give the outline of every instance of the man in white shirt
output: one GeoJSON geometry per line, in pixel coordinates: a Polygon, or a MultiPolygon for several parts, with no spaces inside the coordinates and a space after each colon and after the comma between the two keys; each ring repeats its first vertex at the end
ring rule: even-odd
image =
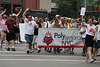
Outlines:
{"type": "Polygon", "coordinates": [[[44,24],[46,24],[48,22],[48,18],[45,18],[45,20],[44,24]]]}
{"type": "Polygon", "coordinates": [[[52,24],[54,19],[52,17],[48,20],[50,21],[45,24],[45,28],[52,28],[52,24]]]}
{"type": "Polygon", "coordinates": [[[38,26],[35,21],[32,20],[32,16],[30,15],[29,14],[27,20],[25,16],[26,14],[26,12],[30,9],[27,8],[23,14],[23,18],[25,23],[25,39],[27,43],[26,47],[27,49],[27,54],[31,53],[30,52],[30,47],[32,46],[32,42],[34,34],[34,28],[38,28],[38,26]]]}

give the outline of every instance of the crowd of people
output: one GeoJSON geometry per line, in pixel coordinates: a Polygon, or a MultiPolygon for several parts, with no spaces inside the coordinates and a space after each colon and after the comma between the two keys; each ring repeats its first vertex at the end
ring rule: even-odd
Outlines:
{"type": "MultiPolygon", "coordinates": [[[[20,37],[19,23],[25,23],[25,38],[27,45],[26,43],[27,54],[33,53],[36,48],[38,50],[38,54],[41,50],[41,48],[38,48],[37,41],[38,43],[38,32],[39,28],[58,28],[73,29],[71,28],[76,29],[80,29],[80,33],[82,37],[82,40],[84,45],[83,49],[82,56],[86,56],[87,58],[86,57],[86,62],[90,62],[91,63],[95,61],[96,59],[94,57],[99,54],[98,51],[98,50],[100,47],[100,19],[98,19],[98,21],[91,19],[93,18],[84,19],[83,15],[80,20],[81,20],[81,21],[71,18],[65,18],[61,19],[60,16],[61,15],[56,15],[54,19],[54,17],[46,18],[45,17],[45,21],[44,23],[42,18],[34,17],[30,14],[27,14],[27,11],[31,10],[28,7],[23,13],[22,17],[18,16],[21,14],[22,9],[21,8],[18,14],[9,14],[9,16],[5,15],[6,9],[0,14],[0,18],[1,32],[1,49],[4,41],[5,42],[5,46],[7,51],[13,50],[11,51],[16,51],[15,46],[14,46],[16,41],[18,42],[16,43],[21,42],[20,37]],[[10,48],[10,44],[11,42],[11,46],[10,48]]],[[[62,48],[49,48],[50,47],[46,48],[45,47],[45,51],[50,52],[52,52],[52,49],[54,50],[53,51],[56,55],[56,53],[60,53],[61,50],[62,52],[62,48]]],[[[69,52],[69,54],[74,54],[74,48],[64,48],[64,53],[69,52]]]]}

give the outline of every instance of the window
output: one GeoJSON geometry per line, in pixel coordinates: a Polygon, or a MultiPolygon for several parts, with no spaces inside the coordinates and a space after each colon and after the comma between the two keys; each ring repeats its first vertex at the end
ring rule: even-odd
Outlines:
{"type": "Polygon", "coordinates": [[[56,3],[56,0],[51,0],[52,3],[56,3]]]}

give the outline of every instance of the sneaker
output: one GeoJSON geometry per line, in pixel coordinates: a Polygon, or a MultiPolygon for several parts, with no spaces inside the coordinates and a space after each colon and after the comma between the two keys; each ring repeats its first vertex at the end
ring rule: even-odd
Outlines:
{"type": "Polygon", "coordinates": [[[35,52],[34,51],[33,48],[30,52],[31,53],[35,52]]]}
{"type": "Polygon", "coordinates": [[[31,53],[29,52],[31,51],[27,50],[27,54],[31,53]]]}
{"type": "Polygon", "coordinates": [[[67,52],[69,51],[68,49],[67,52]]]}
{"type": "Polygon", "coordinates": [[[32,49],[32,52],[34,52],[34,49],[32,49]]]}
{"type": "Polygon", "coordinates": [[[74,52],[70,52],[69,54],[74,54],[74,52]]]}
{"type": "Polygon", "coordinates": [[[87,63],[91,61],[88,60],[90,59],[86,60],[87,63]]]}
{"type": "Polygon", "coordinates": [[[10,48],[8,46],[7,51],[10,51],[10,48]]]}
{"type": "Polygon", "coordinates": [[[40,51],[42,50],[38,50],[38,53],[42,52],[40,51]]]}
{"type": "Polygon", "coordinates": [[[74,52],[70,53],[73,54],[74,54],[74,52]]]}
{"type": "Polygon", "coordinates": [[[91,63],[95,62],[94,61],[93,58],[90,62],[91,63]]]}
{"type": "Polygon", "coordinates": [[[86,60],[86,64],[87,63],[90,61],[86,60]]]}
{"type": "Polygon", "coordinates": [[[12,48],[12,51],[16,51],[15,48],[12,48]]]}
{"type": "Polygon", "coordinates": [[[92,59],[95,61],[97,60],[93,57],[92,59]]]}
{"type": "Polygon", "coordinates": [[[62,49],[59,49],[59,51],[62,51],[62,49]]]}
{"type": "Polygon", "coordinates": [[[57,50],[57,51],[59,54],[61,50],[62,52],[62,49],[57,50]]]}

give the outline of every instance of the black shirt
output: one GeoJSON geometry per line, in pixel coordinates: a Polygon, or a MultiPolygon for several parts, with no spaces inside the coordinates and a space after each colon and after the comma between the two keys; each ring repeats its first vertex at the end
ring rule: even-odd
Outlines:
{"type": "MultiPolygon", "coordinates": [[[[34,28],[34,35],[38,35],[38,28],[34,28]]],[[[37,24],[39,27],[40,29],[42,27],[41,24],[42,23],[37,22],[37,24]]]]}

